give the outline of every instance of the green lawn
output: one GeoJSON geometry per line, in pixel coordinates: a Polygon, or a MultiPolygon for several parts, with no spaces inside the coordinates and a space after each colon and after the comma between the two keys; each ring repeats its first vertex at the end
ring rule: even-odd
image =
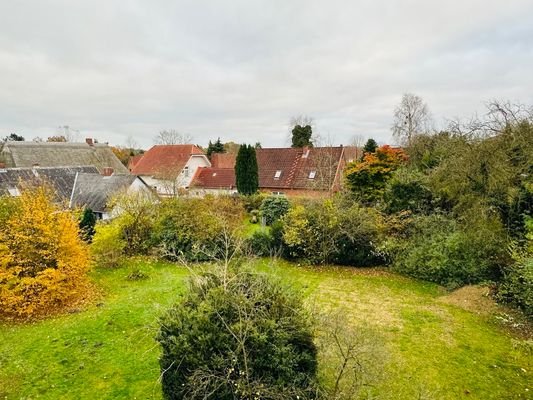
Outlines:
{"type": "MultiPolygon", "coordinates": [[[[436,285],[412,280],[376,269],[304,268],[281,262],[271,266],[267,261],[259,261],[259,268],[281,276],[305,294],[310,304],[323,310],[342,310],[345,324],[372,330],[386,355],[378,369],[384,371],[374,390],[381,398],[394,399],[432,398],[437,399],[522,399],[533,398],[532,356],[494,322],[494,317],[477,314],[446,302],[447,293],[436,285]]],[[[184,289],[188,270],[176,265],[144,261],[132,262],[130,266],[112,270],[98,270],[93,273],[94,282],[102,289],[102,297],[86,310],[27,325],[0,325],[0,399],[161,399],[158,362],[159,350],[154,340],[158,317],[173,301],[175,295],[184,289]],[[146,280],[127,280],[128,274],[138,267],[149,276],[146,280]]]]}

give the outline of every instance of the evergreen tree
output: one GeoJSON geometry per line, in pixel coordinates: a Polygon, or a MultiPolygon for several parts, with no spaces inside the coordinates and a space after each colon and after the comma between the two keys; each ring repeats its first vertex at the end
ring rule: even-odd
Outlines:
{"type": "Polygon", "coordinates": [[[363,154],[373,153],[377,150],[378,146],[376,141],[373,139],[371,138],[370,137],[363,148],[363,154]]]}
{"type": "Polygon", "coordinates": [[[207,150],[207,155],[209,159],[213,153],[224,153],[225,151],[224,145],[221,141],[220,136],[214,144],[210,140],[209,142],[207,150]]]}
{"type": "Polygon", "coordinates": [[[11,133],[11,134],[5,137],[4,140],[5,141],[25,141],[25,138],[22,136],[15,133],[11,133]]]}
{"type": "Polygon", "coordinates": [[[302,126],[296,124],[292,130],[292,147],[297,148],[307,146],[312,147],[313,145],[311,140],[312,132],[312,127],[309,125],[302,126]]]}
{"type": "Polygon", "coordinates": [[[95,231],[96,218],[93,212],[90,208],[85,208],[82,215],[81,219],[79,223],[80,232],[84,241],[91,242],[94,235],[95,231]]]}
{"type": "Polygon", "coordinates": [[[237,155],[235,169],[236,181],[238,192],[245,195],[249,195],[257,192],[258,188],[258,168],[255,148],[251,145],[242,144],[237,155]]]}

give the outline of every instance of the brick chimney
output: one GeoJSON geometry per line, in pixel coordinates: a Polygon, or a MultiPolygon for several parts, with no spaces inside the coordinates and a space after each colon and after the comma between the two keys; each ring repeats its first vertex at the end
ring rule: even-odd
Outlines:
{"type": "Polygon", "coordinates": [[[105,167],[104,169],[103,167],[102,175],[108,177],[108,176],[112,176],[114,172],[114,169],[110,167],[105,167]]]}
{"type": "Polygon", "coordinates": [[[93,139],[91,138],[86,138],[85,140],[87,145],[88,144],[89,146],[93,146],[94,144],[93,139]]]}

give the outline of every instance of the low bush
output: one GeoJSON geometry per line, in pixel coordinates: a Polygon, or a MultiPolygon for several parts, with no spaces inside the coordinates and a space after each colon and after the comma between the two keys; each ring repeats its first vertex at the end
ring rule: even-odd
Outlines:
{"type": "Polygon", "coordinates": [[[123,235],[123,229],[119,220],[105,222],[104,220],[96,224],[95,233],[90,247],[91,249],[93,259],[97,265],[108,267],[117,267],[124,256],[127,243],[123,235]]]}
{"type": "Polygon", "coordinates": [[[274,239],[268,231],[264,230],[259,230],[254,232],[252,236],[246,240],[246,246],[248,251],[252,254],[259,257],[267,257],[276,254],[276,247],[274,241],[274,239]]]}
{"type": "Polygon", "coordinates": [[[290,207],[290,204],[288,200],[285,196],[269,196],[264,199],[261,205],[260,209],[265,220],[266,225],[271,225],[280,218],[287,213],[290,207]]]}
{"type": "Polygon", "coordinates": [[[160,360],[163,394],[166,399],[294,399],[314,399],[317,391],[317,353],[309,317],[302,307],[301,299],[269,276],[246,271],[220,269],[204,272],[191,278],[189,291],[161,318],[158,340],[162,348],[160,360]]]}

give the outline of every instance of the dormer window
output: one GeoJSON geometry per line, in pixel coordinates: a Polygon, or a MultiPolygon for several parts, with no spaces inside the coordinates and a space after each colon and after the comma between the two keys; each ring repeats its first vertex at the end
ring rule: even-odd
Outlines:
{"type": "Polygon", "coordinates": [[[280,177],[282,172],[281,170],[277,170],[275,173],[274,178],[275,180],[279,180],[280,177]]]}
{"type": "Polygon", "coordinates": [[[316,175],[316,171],[310,171],[308,178],[310,179],[314,179],[316,175]]]}

